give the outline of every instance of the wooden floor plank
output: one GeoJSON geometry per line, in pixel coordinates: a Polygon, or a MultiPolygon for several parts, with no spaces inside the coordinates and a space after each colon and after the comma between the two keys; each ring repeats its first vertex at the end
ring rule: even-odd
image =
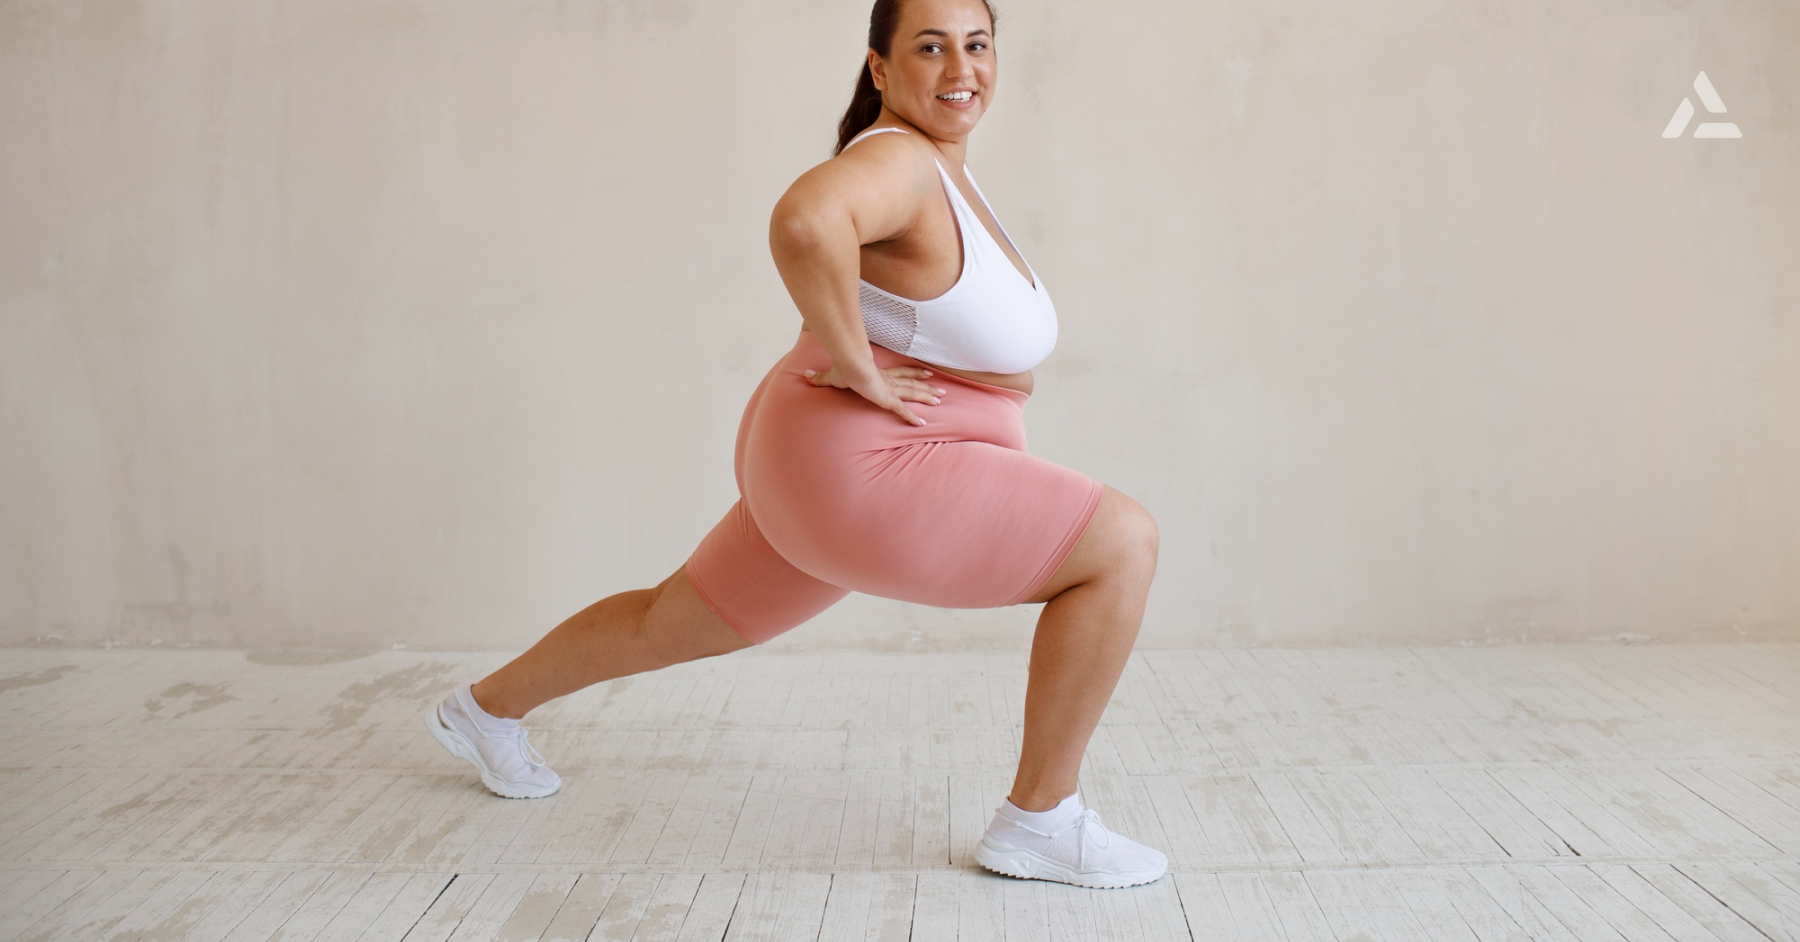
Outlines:
{"type": "Polygon", "coordinates": [[[107,870],[86,881],[72,894],[64,896],[60,901],[35,908],[37,913],[7,914],[18,918],[11,920],[10,927],[17,927],[18,937],[49,939],[60,933],[79,930],[78,922],[98,910],[142,875],[140,870],[107,870]]]}
{"type": "Polygon", "coordinates": [[[114,929],[115,938],[136,940],[183,939],[198,925],[208,912],[233,895],[238,887],[255,874],[241,871],[187,871],[181,875],[193,884],[190,888],[180,888],[174,881],[159,892],[160,899],[144,903],[114,929]]]}
{"type": "Polygon", "coordinates": [[[529,873],[508,872],[495,875],[474,904],[449,936],[449,942],[490,942],[515,911],[534,881],[534,876],[529,873]]]}
{"type": "Polygon", "coordinates": [[[1474,942],[1479,939],[1469,920],[1445,891],[1447,872],[1438,870],[1426,871],[1408,869],[1391,872],[1391,880],[1396,890],[1404,900],[1418,924],[1437,942],[1474,942]]]}
{"type": "Polygon", "coordinates": [[[679,938],[681,931],[693,909],[703,877],[699,874],[678,873],[662,875],[632,938],[636,942],[671,942],[679,938]]]}
{"type": "Polygon", "coordinates": [[[469,915],[497,875],[491,873],[457,873],[450,883],[433,901],[402,938],[402,942],[446,942],[469,915]]]}
{"type": "Polygon", "coordinates": [[[1513,858],[1536,859],[1558,856],[1574,856],[1578,853],[1563,837],[1484,770],[1448,767],[1425,770],[1425,774],[1513,858]]]}
{"type": "Polygon", "coordinates": [[[1732,768],[1668,766],[1645,773],[1660,774],[1692,793],[1781,853],[1800,856],[1800,810],[1788,806],[1732,768]]]}
{"type": "Polygon", "coordinates": [[[229,926],[220,926],[223,942],[265,942],[319,890],[336,875],[323,871],[294,871],[279,874],[282,879],[268,893],[248,902],[247,911],[229,926]]]}
{"type": "Polygon", "coordinates": [[[1135,651],[1080,770],[1083,799],[1115,830],[1168,852],[1175,872],[1151,886],[1104,892],[994,876],[970,864],[972,849],[1015,773],[1028,659],[1024,653],[812,654],[761,650],[597,685],[532,713],[533,739],[566,781],[557,797],[530,802],[497,798],[423,732],[418,714],[452,684],[505,662],[501,655],[394,652],[314,663],[257,663],[236,652],[62,650],[30,662],[56,677],[0,694],[0,938],[179,937],[194,940],[446,939],[1005,938],[1355,939],[1359,942],[1545,939],[1764,942],[1800,931],[1800,644],[1135,651]]]}
{"type": "MultiPolygon", "coordinates": [[[[122,828],[121,816],[129,814],[165,784],[166,779],[137,770],[93,770],[50,798],[28,792],[14,800],[21,805],[40,804],[50,811],[41,815],[22,815],[15,819],[19,826],[0,845],[0,859],[19,860],[86,860],[86,853],[73,850],[84,837],[109,824],[122,828]]],[[[64,781],[66,776],[56,776],[48,781],[64,781]]]]}
{"type": "MultiPolygon", "coordinates": [[[[1519,866],[1508,869],[1524,888],[1553,912],[1572,933],[1585,942],[1627,942],[1627,938],[1606,917],[1605,909],[1615,909],[1613,894],[1601,890],[1591,896],[1573,891],[1574,887],[1591,886],[1583,866],[1519,866]]],[[[1666,942],[1666,935],[1652,926],[1652,933],[1641,942],[1666,942]]]]}
{"type": "Polygon", "coordinates": [[[648,873],[629,873],[620,878],[604,906],[597,914],[593,929],[593,937],[613,939],[629,939],[634,936],[656,890],[661,877],[648,873]]]}
{"type": "Polygon", "coordinates": [[[1535,937],[1516,921],[1466,869],[1457,867],[1444,867],[1427,871],[1435,878],[1434,883],[1443,893],[1475,937],[1483,942],[1529,942],[1535,937]]]}
{"type": "MultiPolygon", "coordinates": [[[[1385,934],[1381,926],[1364,905],[1362,900],[1351,885],[1349,871],[1335,869],[1320,869],[1301,873],[1308,890],[1322,912],[1334,938],[1342,940],[1359,939],[1371,942],[1383,942],[1385,934]]],[[[1203,939],[1209,937],[1200,932],[1194,938],[1203,939]]]]}
{"type": "Polygon", "coordinates": [[[18,881],[9,887],[0,910],[0,939],[20,938],[26,928],[35,924],[51,912],[56,910],[89,885],[102,876],[103,872],[94,870],[66,871],[29,871],[29,879],[18,881]]]}
{"type": "Polygon", "coordinates": [[[816,938],[821,928],[831,881],[829,875],[786,872],[753,873],[747,878],[723,942],[786,942],[790,940],[816,938]]]}
{"type": "MultiPolygon", "coordinates": [[[[1769,942],[1769,938],[1753,924],[1687,874],[1668,864],[1637,864],[1629,868],[1670,902],[1722,942],[1769,942]]],[[[1658,924],[1667,927],[1677,920],[1665,920],[1658,924]]],[[[1608,881],[1617,885],[1618,880],[1608,881]]]]}
{"type": "Polygon", "coordinates": [[[135,910],[171,883],[178,884],[176,888],[184,896],[192,890],[191,879],[202,874],[186,874],[176,870],[144,870],[132,874],[130,879],[102,898],[96,898],[90,906],[72,907],[68,909],[71,918],[62,920],[48,933],[32,933],[46,942],[58,942],[107,938],[135,910]]]}
{"type": "Polygon", "coordinates": [[[505,922],[495,934],[495,938],[518,942],[536,942],[542,937],[573,890],[578,878],[576,874],[556,873],[539,873],[534,878],[505,922]]]}
{"type": "Polygon", "coordinates": [[[821,923],[819,942],[907,942],[914,934],[913,915],[917,877],[910,874],[864,873],[851,872],[833,874],[821,923]]]}
{"type": "Polygon", "coordinates": [[[576,880],[568,894],[562,901],[541,934],[542,942],[580,942],[589,938],[622,878],[617,874],[583,873],[577,875],[576,880]]]}
{"type": "Polygon", "coordinates": [[[1795,873],[1791,865],[1776,861],[1736,862],[1722,865],[1722,869],[1778,914],[1780,928],[1791,936],[1800,936],[1800,873],[1795,873]]]}
{"type": "Polygon", "coordinates": [[[1289,942],[1335,942],[1336,934],[1313,894],[1303,874],[1297,871],[1279,871],[1263,874],[1263,886],[1277,915],[1281,937],[1289,942]]]}
{"type": "Polygon", "coordinates": [[[1675,868],[1700,886],[1703,890],[1761,933],[1776,942],[1795,942],[1800,935],[1800,914],[1784,910],[1783,903],[1789,894],[1778,891],[1767,875],[1746,865],[1693,863],[1681,863],[1675,868]]]}
{"type": "Polygon", "coordinates": [[[708,873],[703,878],[695,898],[676,937],[676,942],[715,942],[724,938],[734,917],[746,878],[742,874],[708,873]]]}
{"type": "Polygon", "coordinates": [[[1341,832],[1337,821],[1322,817],[1306,800],[1287,772],[1256,773],[1250,777],[1260,795],[1273,813],[1281,832],[1291,842],[1303,860],[1311,862],[1348,860],[1345,849],[1338,844],[1337,835],[1341,832]]]}
{"type": "MultiPolygon", "coordinates": [[[[417,924],[434,902],[450,885],[456,875],[442,872],[394,873],[401,879],[402,883],[375,915],[367,920],[360,932],[346,932],[346,937],[361,942],[390,942],[401,939],[417,924]]],[[[356,930],[355,924],[345,923],[346,929],[356,930]]]]}
{"type": "Polygon", "coordinates": [[[354,871],[333,871],[275,930],[279,938],[297,938],[312,939],[329,926],[371,880],[380,875],[382,884],[391,885],[393,876],[354,871]]]}
{"type": "Polygon", "coordinates": [[[1522,928],[1530,938],[1550,942],[1586,942],[1571,930],[1552,907],[1534,893],[1519,878],[1513,867],[1484,865],[1467,868],[1467,872],[1476,880],[1514,924],[1522,928]]]}

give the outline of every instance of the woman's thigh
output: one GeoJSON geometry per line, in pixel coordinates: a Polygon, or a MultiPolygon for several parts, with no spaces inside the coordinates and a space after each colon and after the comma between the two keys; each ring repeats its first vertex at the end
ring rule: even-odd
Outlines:
{"type": "Polygon", "coordinates": [[[656,595],[645,617],[644,634],[654,645],[671,653],[677,661],[728,653],[754,645],[752,641],[709,606],[696,589],[689,570],[689,563],[685,563],[656,587],[656,595]]]}
{"type": "Polygon", "coordinates": [[[1078,541],[1101,500],[1102,486],[1084,475],[1025,452],[984,441],[932,441],[821,459],[762,478],[750,467],[750,505],[775,551],[799,569],[824,582],[869,594],[941,607],[980,608],[1018,604],[1033,595],[1057,570],[1078,541]]]}
{"type": "Polygon", "coordinates": [[[1159,546],[1159,537],[1155,520],[1141,504],[1114,488],[1103,485],[1104,493],[1087,527],[1053,574],[1025,601],[1029,603],[1047,602],[1072,587],[1111,575],[1139,579],[1147,584],[1154,574],[1159,546]]]}
{"type": "MultiPolygon", "coordinates": [[[[770,544],[742,498],[733,505],[693,551],[683,568],[687,578],[676,581],[705,612],[749,643],[762,643],[811,619],[847,595],[849,590],[809,575],[782,556],[770,544]]],[[[694,610],[683,596],[685,608],[672,611],[676,621],[694,610]]]]}

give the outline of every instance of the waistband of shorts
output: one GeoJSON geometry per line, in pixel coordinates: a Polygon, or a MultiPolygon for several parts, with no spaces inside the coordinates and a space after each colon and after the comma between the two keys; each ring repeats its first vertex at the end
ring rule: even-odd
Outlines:
{"type": "MultiPolygon", "coordinates": [[[[942,367],[890,349],[870,341],[869,343],[876,365],[881,368],[900,366],[915,366],[933,370],[933,380],[938,378],[1015,401],[1022,405],[1028,401],[1031,394],[1016,389],[982,382],[948,372],[942,367]]],[[[804,328],[797,331],[798,335],[796,343],[789,356],[797,354],[809,358],[821,358],[827,365],[831,362],[829,354],[813,332],[804,328]]]]}

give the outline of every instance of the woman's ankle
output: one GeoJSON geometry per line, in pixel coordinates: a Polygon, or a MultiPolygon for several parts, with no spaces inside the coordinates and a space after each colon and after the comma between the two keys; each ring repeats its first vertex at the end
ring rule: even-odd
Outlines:
{"type": "Polygon", "coordinates": [[[1021,788],[1016,786],[1007,796],[1006,800],[1020,810],[1035,813],[1049,811],[1076,792],[1075,787],[1021,788]]]}
{"type": "Polygon", "coordinates": [[[527,711],[517,711],[516,716],[512,711],[506,710],[506,705],[501,701],[488,699],[493,695],[491,690],[485,694],[482,689],[487,680],[483,680],[471,685],[470,694],[478,708],[496,718],[520,720],[527,711]]]}

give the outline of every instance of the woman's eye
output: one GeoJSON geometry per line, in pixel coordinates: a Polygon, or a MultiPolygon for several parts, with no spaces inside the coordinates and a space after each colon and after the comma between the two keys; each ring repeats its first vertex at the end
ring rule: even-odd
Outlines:
{"type": "MultiPolygon", "coordinates": [[[[941,50],[941,44],[937,43],[929,43],[922,47],[920,51],[926,53],[934,53],[941,50]]],[[[973,51],[985,50],[988,44],[981,42],[976,42],[970,44],[967,48],[973,51]]]]}

